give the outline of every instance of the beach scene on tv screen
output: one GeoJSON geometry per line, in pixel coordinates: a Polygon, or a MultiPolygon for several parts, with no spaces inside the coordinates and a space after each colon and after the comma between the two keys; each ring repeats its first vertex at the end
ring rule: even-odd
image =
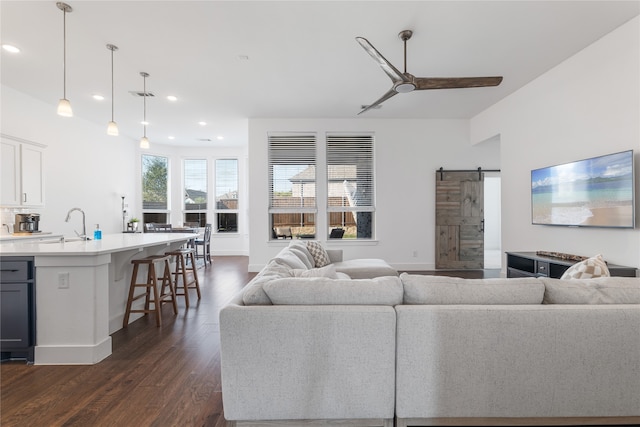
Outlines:
{"type": "Polygon", "coordinates": [[[532,224],[616,227],[633,227],[633,151],[628,151],[535,170],[531,171],[532,217],[532,224]]]}

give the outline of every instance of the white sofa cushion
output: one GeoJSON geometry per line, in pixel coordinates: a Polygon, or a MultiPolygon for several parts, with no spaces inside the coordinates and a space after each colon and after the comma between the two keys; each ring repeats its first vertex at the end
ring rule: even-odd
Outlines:
{"type": "Polygon", "coordinates": [[[345,273],[353,279],[366,279],[385,276],[398,276],[398,272],[382,259],[353,259],[334,263],[336,271],[345,273]]]}
{"type": "Polygon", "coordinates": [[[242,298],[245,305],[272,305],[271,301],[263,289],[263,284],[276,278],[283,277],[289,277],[292,275],[291,271],[292,269],[285,264],[272,260],[247,284],[243,290],[242,298]]]}
{"type": "Polygon", "coordinates": [[[609,277],[610,273],[605,261],[600,254],[582,261],[575,264],[565,271],[561,278],[562,279],[587,279],[601,277],[609,277]]]}
{"type": "Polygon", "coordinates": [[[292,269],[306,269],[310,268],[310,263],[304,254],[300,250],[294,251],[291,247],[287,247],[282,249],[272,260],[289,267],[292,269]]]}
{"type": "Polygon", "coordinates": [[[293,240],[288,247],[293,253],[299,257],[301,261],[305,264],[306,268],[313,268],[315,265],[314,259],[307,247],[305,243],[298,240],[293,240]]]}
{"type": "Polygon", "coordinates": [[[535,278],[489,279],[466,279],[454,277],[442,276],[415,275],[404,273],[399,275],[404,287],[404,304],[424,304],[428,305],[449,304],[469,304],[490,305],[513,304],[541,304],[544,296],[545,286],[541,281],[535,278]]]}
{"type": "Polygon", "coordinates": [[[295,269],[291,270],[292,276],[295,277],[324,277],[333,279],[337,279],[339,278],[334,266],[330,264],[320,268],[302,269],[295,269]]]}
{"type": "Polygon", "coordinates": [[[545,285],[544,304],[640,304],[640,278],[620,277],[602,277],[591,279],[579,279],[567,280],[548,278],[540,278],[545,285]]]}
{"type": "Polygon", "coordinates": [[[272,280],[264,284],[263,289],[274,305],[396,305],[402,303],[402,284],[399,278],[386,276],[372,279],[356,279],[352,280],[319,278],[284,278],[272,280]]]}

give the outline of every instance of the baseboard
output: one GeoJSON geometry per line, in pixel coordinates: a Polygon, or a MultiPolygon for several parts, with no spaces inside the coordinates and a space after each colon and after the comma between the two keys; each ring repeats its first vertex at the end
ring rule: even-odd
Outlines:
{"type": "Polygon", "coordinates": [[[227,427],[393,427],[394,423],[393,417],[390,419],[322,419],[314,420],[284,420],[246,421],[242,420],[234,421],[227,421],[227,427]]]}
{"type": "Polygon", "coordinates": [[[493,417],[471,417],[449,418],[396,418],[396,427],[425,426],[569,426],[624,425],[640,425],[640,416],[626,416],[624,417],[525,417],[521,418],[493,417]]]}
{"type": "Polygon", "coordinates": [[[35,346],[35,365],[87,365],[96,364],[110,355],[112,351],[112,341],[111,335],[98,344],[92,345],[48,346],[35,346]]]}

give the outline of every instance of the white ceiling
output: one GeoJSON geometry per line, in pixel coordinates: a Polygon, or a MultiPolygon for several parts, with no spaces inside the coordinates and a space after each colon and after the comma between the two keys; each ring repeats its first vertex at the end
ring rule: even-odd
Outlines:
{"type": "MultiPolygon", "coordinates": [[[[106,125],[110,118],[110,53],[105,44],[115,44],[115,118],[122,136],[137,141],[142,135],[142,97],[135,97],[128,92],[143,90],[142,70],[148,73],[147,90],[156,96],[147,100],[148,135],[152,143],[186,146],[237,146],[246,144],[248,118],[470,118],[640,13],[640,1],[280,1],[66,1],[74,10],[67,15],[67,96],[73,108],[75,116],[106,125]],[[415,31],[409,43],[407,71],[419,77],[505,76],[499,87],[425,91],[397,95],[384,103],[382,108],[356,116],[363,104],[371,104],[390,88],[392,82],[355,40],[356,35],[366,38],[399,69],[403,69],[403,46],[397,34],[406,28],[415,31]],[[107,97],[100,102],[91,99],[95,92],[107,97]],[[179,97],[177,103],[166,100],[167,94],[179,97]]],[[[19,55],[1,51],[1,83],[52,105],[52,115],[62,92],[63,16],[55,1],[0,1],[1,41],[21,48],[19,55]]]]}

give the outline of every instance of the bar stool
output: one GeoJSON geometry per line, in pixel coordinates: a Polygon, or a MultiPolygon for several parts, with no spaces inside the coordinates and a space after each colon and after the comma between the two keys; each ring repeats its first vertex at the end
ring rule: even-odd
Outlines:
{"type": "Polygon", "coordinates": [[[189,305],[189,298],[188,289],[196,289],[198,298],[201,299],[201,295],[196,268],[195,257],[195,249],[191,247],[187,247],[164,253],[168,256],[176,256],[175,267],[175,271],[172,273],[174,277],[173,284],[176,296],[184,296],[185,300],[185,304],[188,309],[189,305]],[[187,258],[191,267],[187,267],[186,262],[187,258]],[[178,288],[182,288],[182,293],[178,292],[178,288]],[[189,281],[188,272],[191,276],[189,281]],[[180,287],[180,277],[182,284],[180,287]]]}
{"type": "Polygon", "coordinates": [[[123,328],[127,328],[129,321],[130,313],[155,313],[157,327],[162,325],[160,312],[163,303],[172,303],[174,314],[177,314],[177,307],[175,290],[171,280],[171,274],[168,255],[156,255],[139,259],[135,259],[131,261],[134,266],[131,281],[126,309],[123,324],[123,328]],[[146,282],[137,282],[138,269],[142,265],[147,265],[147,278],[146,282]],[[164,272],[160,279],[162,283],[161,289],[158,288],[158,277],[156,271],[155,264],[160,262],[164,263],[164,272]],[[136,299],[145,298],[145,302],[144,309],[132,309],[132,304],[136,299]],[[134,297],[135,289],[140,287],[145,288],[145,292],[135,296],[134,297]],[[169,286],[169,293],[165,293],[165,286],[169,286]],[[150,304],[153,304],[153,308],[150,308],[150,304]]]}

